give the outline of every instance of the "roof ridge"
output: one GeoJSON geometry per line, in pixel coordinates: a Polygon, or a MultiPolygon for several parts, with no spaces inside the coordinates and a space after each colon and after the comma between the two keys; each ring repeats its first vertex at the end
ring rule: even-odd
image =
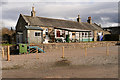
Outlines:
{"type": "MultiPolygon", "coordinates": [[[[51,19],[63,21],[69,21],[77,23],[81,24],[80,23],[76,21],[66,20],[62,19],[50,18],[45,17],[35,16],[39,18],[51,19]]],[[[30,17],[32,16],[26,15],[22,15],[25,16],[30,17]]],[[[81,23],[83,23],[82,21],[81,23]]]]}
{"type": "Polygon", "coordinates": [[[45,26],[49,26],[56,27],[54,26],[59,27],[65,27],[78,28],[82,29],[95,30],[100,29],[101,31],[100,27],[99,27],[93,23],[91,24],[90,24],[87,22],[82,22],[80,23],[76,21],[66,20],[53,18],[43,17],[38,16],[34,17],[27,15],[23,15],[24,19],[27,21],[29,21],[30,25],[36,25],[45,26]],[[45,22],[48,21],[47,23],[45,22]]]}

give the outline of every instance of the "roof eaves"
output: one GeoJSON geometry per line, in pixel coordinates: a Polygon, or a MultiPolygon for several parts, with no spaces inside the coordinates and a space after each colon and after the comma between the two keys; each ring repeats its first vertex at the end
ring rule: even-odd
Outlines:
{"type": "Polygon", "coordinates": [[[27,26],[26,27],[25,25],[26,29],[31,30],[42,30],[43,32],[43,29],[39,27],[27,26]]]}

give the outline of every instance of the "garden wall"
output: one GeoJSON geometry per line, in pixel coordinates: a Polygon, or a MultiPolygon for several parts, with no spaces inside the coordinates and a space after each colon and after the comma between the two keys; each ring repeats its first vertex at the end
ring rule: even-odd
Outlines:
{"type": "Polygon", "coordinates": [[[110,46],[114,46],[119,43],[120,43],[120,41],[104,41],[100,42],[88,42],[74,43],[52,43],[40,45],[38,46],[43,49],[44,47],[44,51],[51,51],[57,49],[62,49],[63,45],[65,48],[83,48],[88,47],[86,48],[95,47],[105,47],[106,45],[110,46]]]}
{"type": "MultiPolygon", "coordinates": [[[[100,42],[88,42],[74,43],[54,43],[42,44],[36,45],[32,44],[32,46],[38,46],[46,52],[51,51],[58,49],[62,49],[63,45],[64,47],[65,48],[72,48],[70,49],[75,48],[83,48],[88,47],[86,48],[95,47],[105,47],[108,43],[108,46],[114,46],[119,43],[120,43],[120,41],[104,41],[100,42]]],[[[5,51],[6,54],[7,51],[7,46],[3,46],[3,47],[5,51]]],[[[14,46],[9,46],[12,47],[14,46]]],[[[1,50],[1,52],[2,52],[2,51],[1,50]]]]}

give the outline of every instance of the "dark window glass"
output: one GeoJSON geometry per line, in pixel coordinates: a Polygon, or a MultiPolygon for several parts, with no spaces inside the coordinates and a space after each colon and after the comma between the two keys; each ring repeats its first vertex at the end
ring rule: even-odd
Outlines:
{"type": "Polygon", "coordinates": [[[48,35],[48,32],[46,32],[46,35],[48,35]]]}
{"type": "Polygon", "coordinates": [[[72,33],[72,35],[75,35],[75,33],[72,33]]]}
{"type": "Polygon", "coordinates": [[[90,31],[89,35],[92,35],[90,31]]]}
{"type": "Polygon", "coordinates": [[[85,33],[85,37],[87,37],[87,33],[85,33]]]}
{"type": "Polygon", "coordinates": [[[38,33],[38,36],[40,36],[40,33],[38,33]]]}
{"type": "Polygon", "coordinates": [[[89,37],[92,37],[92,33],[90,31],[89,33],[89,37]]]}
{"type": "Polygon", "coordinates": [[[40,36],[40,32],[35,32],[35,36],[40,36]]]}
{"type": "Polygon", "coordinates": [[[35,36],[37,36],[37,33],[35,33],[35,36]]]}
{"type": "Polygon", "coordinates": [[[84,33],[81,34],[84,35],[84,33]]]}

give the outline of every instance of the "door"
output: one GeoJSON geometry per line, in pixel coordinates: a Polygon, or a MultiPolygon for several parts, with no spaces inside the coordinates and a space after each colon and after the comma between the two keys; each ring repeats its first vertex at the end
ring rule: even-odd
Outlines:
{"type": "Polygon", "coordinates": [[[57,31],[57,37],[60,37],[60,31],[57,31]]]}
{"type": "Polygon", "coordinates": [[[22,43],[22,36],[24,35],[20,34],[19,35],[19,43],[22,43]]]}

